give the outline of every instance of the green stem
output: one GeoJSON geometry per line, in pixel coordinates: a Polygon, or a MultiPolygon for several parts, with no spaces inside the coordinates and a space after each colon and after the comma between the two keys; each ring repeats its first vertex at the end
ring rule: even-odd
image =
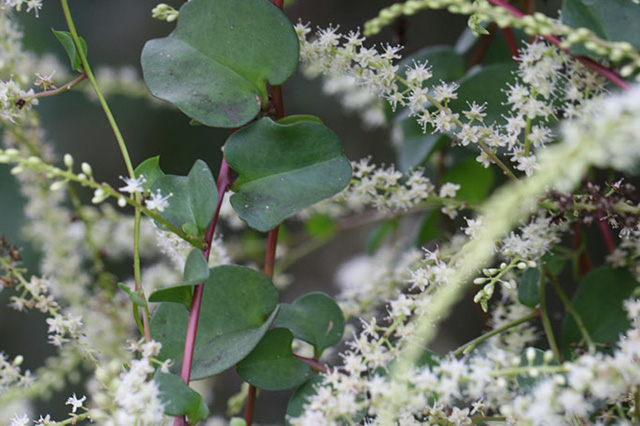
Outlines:
{"type": "Polygon", "coordinates": [[[107,103],[99,87],[82,48],[79,37],[68,6],[68,0],[61,0],[62,9],[72,38],[76,48],[77,53],[80,57],[83,69],[91,83],[112,129],[115,136],[126,166],[130,178],[134,179],[135,175],[134,171],[127,148],[119,128],[107,103]]]}
{"type": "Polygon", "coordinates": [[[553,275],[548,272],[546,274],[551,284],[561,300],[565,308],[574,320],[588,348],[589,353],[595,353],[595,345],[584,324],[580,315],[575,309],[566,294],[553,275]]]}
{"type": "Polygon", "coordinates": [[[521,318],[512,321],[499,328],[490,331],[482,335],[463,345],[454,351],[453,354],[456,358],[466,354],[470,352],[481,343],[496,335],[501,333],[507,330],[529,321],[538,317],[538,312],[532,311],[531,313],[521,318]]]}
{"type": "Polygon", "coordinates": [[[547,340],[556,360],[560,363],[562,363],[562,356],[557,345],[548,313],[546,297],[546,284],[544,266],[540,265],[540,279],[539,277],[540,285],[540,314],[543,327],[547,340]]]}

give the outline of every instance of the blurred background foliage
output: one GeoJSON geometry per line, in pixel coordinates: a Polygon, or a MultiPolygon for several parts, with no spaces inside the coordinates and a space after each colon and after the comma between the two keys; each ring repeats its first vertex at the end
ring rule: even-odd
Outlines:
{"type": "MultiPolygon", "coordinates": [[[[216,175],[227,130],[191,126],[188,119],[177,110],[146,97],[114,95],[108,101],[120,126],[134,163],[138,164],[148,157],[160,155],[162,168],[168,173],[186,174],[196,159],[204,159],[216,175]]],[[[70,4],[79,33],[88,43],[88,58],[94,70],[100,66],[131,67],[141,76],[139,59],[144,43],[149,39],[166,36],[175,25],[151,19],[151,10],[158,2],[149,0],[111,0],[75,1],[70,4]]],[[[48,138],[54,145],[58,154],[71,153],[78,164],[84,160],[92,165],[96,178],[116,186],[120,184],[119,176],[127,173],[115,140],[99,105],[82,90],[74,90],[59,96],[41,99],[37,109],[48,138]]],[[[365,130],[355,114],[346,114],[335,99],[323,95],[320,80],[308,80],[299,73],[283,86],[286,114],[311,114],[319,116],[342,140],[347,157],[354,160],[371,155],[373,162],[389,164],[396,161],[387,129],[365,130]]],[[[292,271],[296,281],[282,296],[281,301],[289,302],[305,292],[316,290],[333,293],[332,281],[337,265],[364,250],[369,230],[363,229],[337,239],[298,263],[292,271]]],[[[46,324],[38,313],[19,313],[6,308],[10,291],[0,292],[0,349],[12,357],[21,353],[32,354],[25,361],[24,368],[34,370],[57,350],[46,342],[46,324]]],[[[339,25],[342,33],[358,28],[392,2],[381,0],[295,0],[284,10],[292,22],[310,22],[312,28],[339,25]]],[[[405,56],[425,46],[444,44],[452,45],[467,26],[466,18],[441,11],[425,11],[407,20],[403,25],[405,48],[401,53],[405,56]]],[[[13,243],[22,247],[26,266],[37,274],[37,249],[24,242],[20,231],[29,223],[24,223],[21,211],[24,203],[8,167],[0,165],[0,235],[4,234],[13,243]]],[[[67,30],[59,3],[48,0],[37,19],[33,14],[16,14],[25,32],[24,47],[38,54],[53,53],[66,65],[66,55],[50,30],[67,30]]],[[[452,348],[474,337],[482,327],[481,321],[465,321],[456,313],[443,326],[445,333],[438,344],[443,350],[452,348]]],[[[258,400],[256,421],[278,423],[282,420],[289,392],[266,392],[258,400]]],[[[39,404],[36,411],[61,418],[66,415],[65,399],[73,392],[81,394],[77,385],[57,394],[53,400],[39,404]]],[[[216,392],[227,396],[239,390],[239,382],[232,371],[226,374],[230,380],[217,381],[216,392]]],[[[370,40],[368,44],[397,43],[398,34],[392,26],[370,40]]],[[[212,413],[224,412],[225,399],[216,397],[212,413]]],[[[548,1],[542,10],[553,16],[559,2],[548,1]]],[[[476,317],[477,310],[468,299],[463,310],[476,317]]],[[[167,1],[178,9],[183,2],[167,1]]],[[[90,200],[90,194],[84,193],[85,200],[90,200]]],[[[131,271],[123,270],[124,277],[131,271]]]]}

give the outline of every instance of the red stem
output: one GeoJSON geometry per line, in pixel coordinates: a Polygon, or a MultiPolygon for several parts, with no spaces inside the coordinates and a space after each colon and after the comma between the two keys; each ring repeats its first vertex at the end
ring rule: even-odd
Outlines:
{"type": "Polygon", "coordinates": [[[256,386],[250,385],[245,408],[245,413],[244,418],[247,426],[251,426],[253,418],[255,402],[257,390],[256,386]]]}
{"type": "MultiPolygon", "coordinates": [[[[181,373],[181,378],[187,385],[189,384],[195,346],[198,323],[204,287],[204,283],[195,287],[189,316],[181,373]]],[[[205,258],[209,259],[215,229],[224,195],[231,182],[231,170],[223,157],[217,182],[218,194],[218,198],[216,208],[212,222],[206,231],[205,237],[206,247],[203,251],[205,258]]],[[[177,417],[174,421],[174,426],[183,426],[187,424],[185,417],[177,417]]]]}
{"type": "Polygon", "coordinates": [[[606,218],[604,217],[601,210],[598,210],[597,216],[600,222],[598,223],[601,234],[607,248],[608,253],[611,254],[615,251],[616,247],[615,243],[611,234],[610,229],[606,222],[606,218]]]}
{"type": "Polygon", "coordinates": [[[519,55],[516,41],[512,31],[510,30],[512,29],[507,27],[502,29],[507,44],[513,58],[515,59],[519,58],[519,55]]]}
{"type": "MultiPolygon", "coordinates": [[[[589,68],[602,75],[615,85],[624,90],[630,89],[630,85],[621,77],[617,73],[605,67],[586,57],[572,55],[579,61],[589,68]]],[[[487,0],[492,4],[508,11],[515,17],[520,19],[525,16],[525,14],[502,0],[487,0]]],[[[546,40],[553,44],[563,51],[569,54],[568,50],[560,47],[561,41],[559,37],[551,35],[543,36],[546,40]]]]}
{"type": "Polygon", "coordinates": [[[25,97],[25,100],[29,100],[37,98],[44,97],[53,96],[70,89],[88,77],[85,71],[80,76],[68,83],[56,89],[44,91],[25,97]]]}
{"type": "Polygon", "coordinates": [[[299,355],[293,354],[295,358],[299,359],[307,364],[313,369],[320,372],[325,373],[328,371],[326,367],[318,362],[318,361],[312,358],[304,357],[299,355]]]}

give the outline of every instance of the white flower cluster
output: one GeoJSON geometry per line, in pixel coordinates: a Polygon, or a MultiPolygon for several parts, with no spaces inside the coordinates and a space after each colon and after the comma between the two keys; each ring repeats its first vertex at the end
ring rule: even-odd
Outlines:
{"type": "Polygon", "coordinates": [[[17,356],[11,361],[4,352],[0,352],[0,394],[2,394],[8,387],[16,385],[21,386],[27,386],[31,384],[33,380],[29,369],[23,372],[21,368],[24,358],[20,355],[17,356]]]}
{"type": "Polygon", "coordinates": [[[37,17],[38,16],[38,12],[42,7],[42,0],[4,0],[4,6],[9,6],[7,7],[14,8],[18,11],[22,11],[21,10],[24,5],[26,8],[26,12],[34,11],[37,17]]]}

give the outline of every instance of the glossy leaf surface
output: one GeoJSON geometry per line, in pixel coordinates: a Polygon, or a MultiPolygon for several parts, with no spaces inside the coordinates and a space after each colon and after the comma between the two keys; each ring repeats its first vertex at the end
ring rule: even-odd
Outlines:
{"type": "Polygon", "coordinates": [[[170,302],[181,303],[189,310],[191,306],[193,290],[193,286],[203,283],[208,278],[210,273],[207,261],[204,256],[203,252],[197,249],[193,249],[190,253],[185,263],[183,277],[183,281],[174,285],[159,289],[153,292],[149,297],[149,302],[170,302]]]}

